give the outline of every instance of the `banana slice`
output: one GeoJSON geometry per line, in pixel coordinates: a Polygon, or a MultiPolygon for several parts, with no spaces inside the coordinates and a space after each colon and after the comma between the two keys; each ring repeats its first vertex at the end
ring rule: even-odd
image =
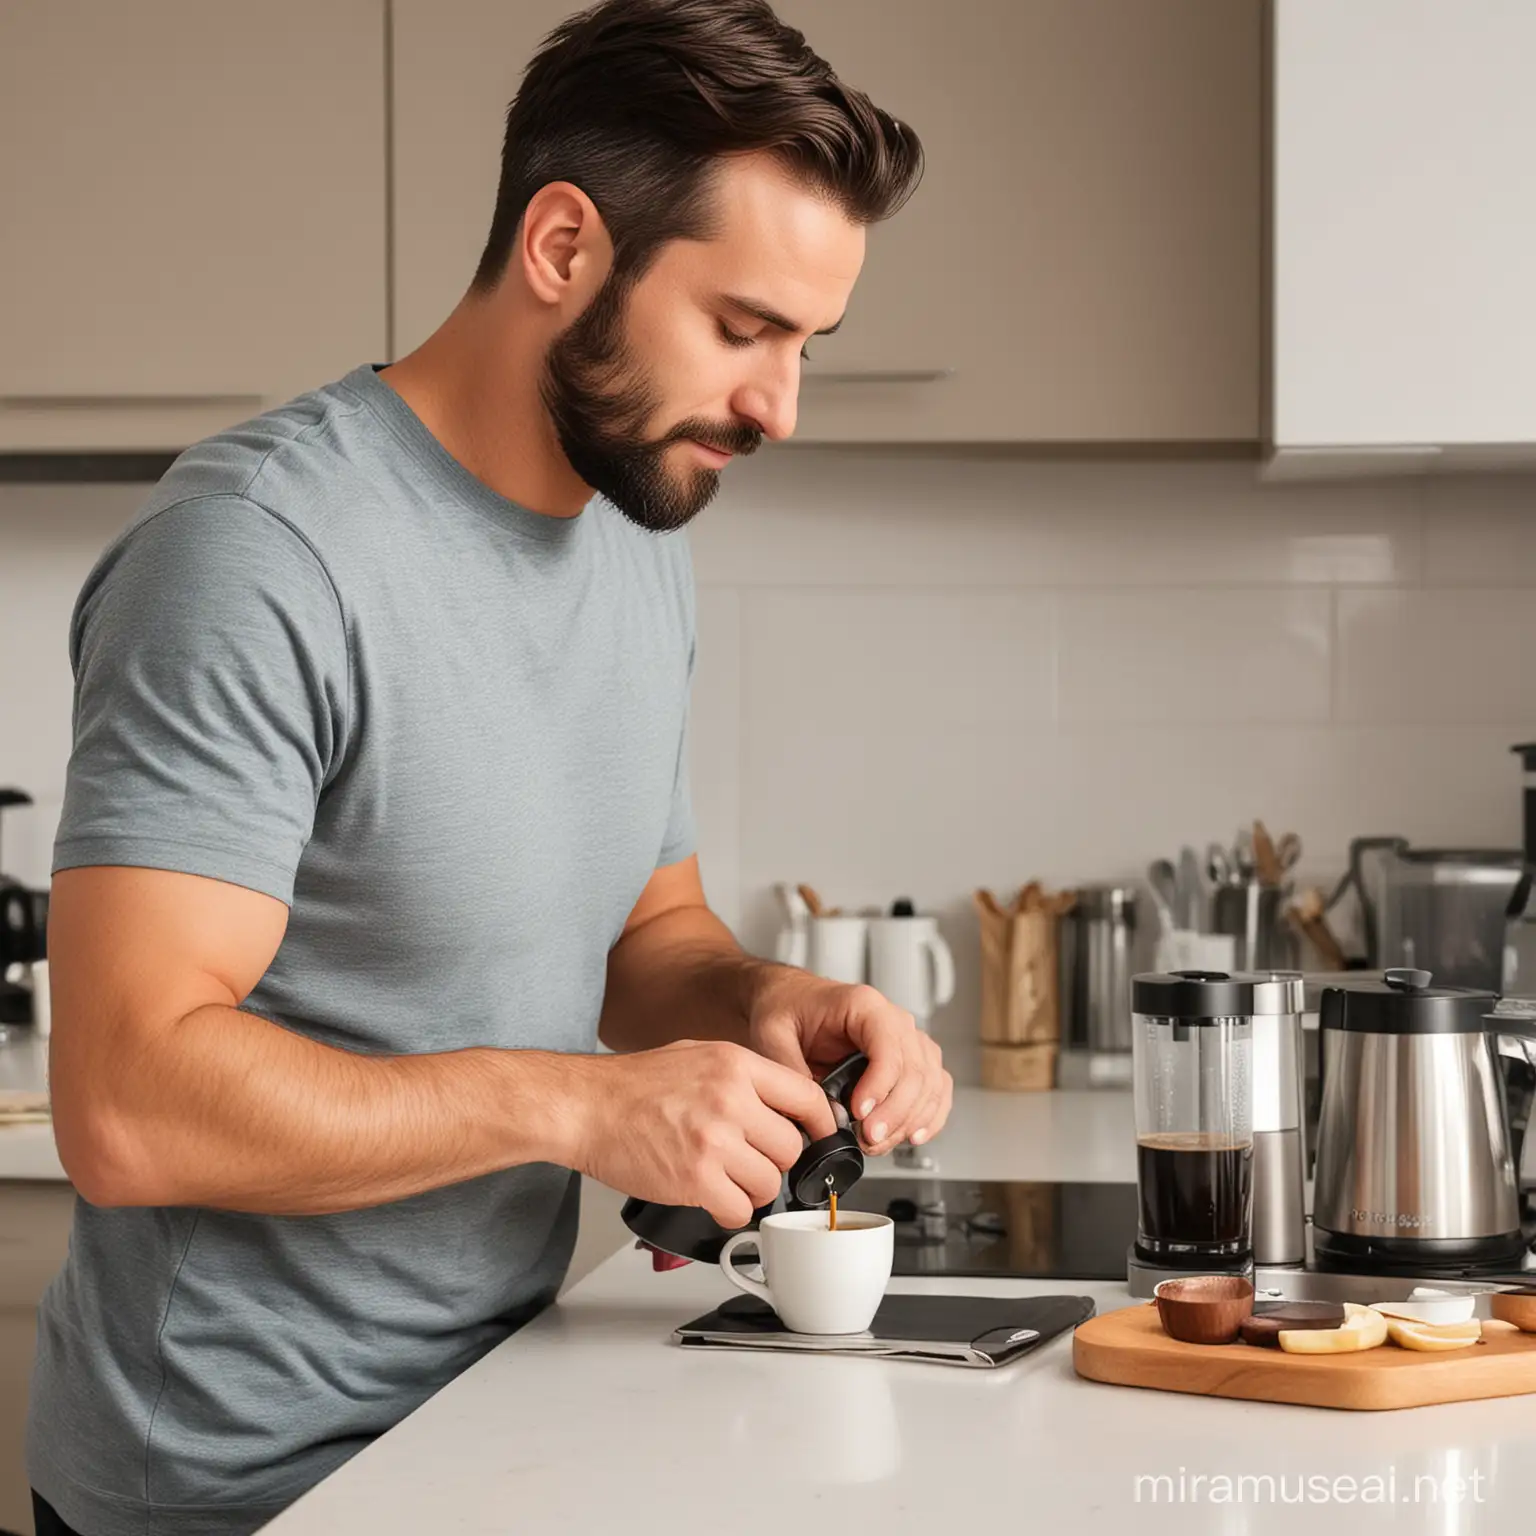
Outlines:
{"type": "Polygon", "coordinates": [[[1388,1334],[1393,1343],[1408,1349],[1430,1352],[1462,1349],[1478,1343],[1482,1336],[1482,1324],[1475,1318],[1460,1322],[1440,1324],[1425,1324],[1394,1318],[1387,1318],[1388,1334]]]}
{"type": "Polygon", "coordinates": [[[1362,1351],[1383,1345],[1388,1337],[1389,1320],[1381,1314],[1359,1304],[1345,1303],[1346,1320],[1338,1329],[1284,1330],[1279,1333],[1279,1345],[1284,1352],[1302,1354],[1332,1354],[1362,1351]]]}

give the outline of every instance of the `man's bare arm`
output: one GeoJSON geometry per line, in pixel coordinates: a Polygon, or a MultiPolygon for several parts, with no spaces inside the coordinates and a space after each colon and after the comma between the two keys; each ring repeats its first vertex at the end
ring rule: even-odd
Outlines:
{"type": "Polygon", "coordinates": [[[476,1048],[419,1056],[361,1055],[315,1042],[238,1007],[265,972],[285,932],[288,910],[273,897],[199,876],[119,865],[62,870],[52,881],[48,934],[55,1020],[50,1059],[55,1133],[64,1167],[84,1199],[103,1205],[204,1205],[255,1212],[309,1214],[371,1206],[529,1161],[576,1162],[595,1058],[476,1048]]]}
{"type": "Polygon", "coordinates": [[[753,999],[772,966],[745,953],[726,926],[707,906],[696,857],[655,870],[610,955],[599,1037],[616,1052],[654,1048],[678,1039],[723,1039],[745,1044],[753,999]]]}

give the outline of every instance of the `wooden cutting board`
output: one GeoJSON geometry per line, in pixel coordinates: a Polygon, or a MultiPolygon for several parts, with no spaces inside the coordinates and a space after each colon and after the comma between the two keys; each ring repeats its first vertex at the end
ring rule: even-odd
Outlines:
{"type": "Polygon", "coordinates": [[[1277,1349],[1242,1344],[1201,1347],[1172,1339],[1163,1332],[1154,1303],[1146,1303],[1108,1311],[1078,1326],[1074,1334],[1073,1363],[1078,1375],[1100,1382],[1196,1394],[1353,1410],[1384,1410],[1536,1392],[1536,1335],[1509,1330],[1501,1323],[1493,1323],[1483,1341],[1463,1350],[1434,1353],[1412,1351],[1389,1343],[1372,1350],[1329,1356],[1289,1355],[1277,1349]]]}

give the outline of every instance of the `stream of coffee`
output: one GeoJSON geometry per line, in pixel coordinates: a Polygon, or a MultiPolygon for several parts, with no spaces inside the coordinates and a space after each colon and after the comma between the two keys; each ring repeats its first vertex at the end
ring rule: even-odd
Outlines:
{"type": "Polygon", "coordinates": [[[837,1208],[838,1198],[836,1192],[832,1191],[830,1194],[830,1212],[829,1231],[837,1231],[837,1208]]]}

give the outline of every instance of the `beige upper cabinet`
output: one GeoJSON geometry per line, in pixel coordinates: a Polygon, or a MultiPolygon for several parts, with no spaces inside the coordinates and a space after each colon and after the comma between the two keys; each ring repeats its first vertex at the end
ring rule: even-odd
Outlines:
{"type": "MultiPolygon", "coordinates": [[[[927,176],[904,212],[871,232],[868,257],[842,333],[811,343],[797,437],[813,441],[1255,442],[1260,437],[1261,0],[778,0],[777,7],[848,80],[915,127],[926,147],[927,176]]],[[[547,31],[573,9],[572,0],[395,0],[396,342],[405,351],[432,330],[466,289],[491,222],[503,115],[527,60],[547,31]]]]}
{"type": "Polygon", "coordinates": [[[0,449],[174,448],[386,353],[385,0],[264,0],[259,8],[196,0],[0,0],[0,449]]]}
{"type": "Polygon", "coordinates": [[[802,396],[802,436],[829,438],[1139,442],[1256,440],[1260,431],[1261,0],[781,0],[777,7],[846,80],[918,131],[928,162],[923,182],[903,212],[872,231],[865,268],[840,335],[815,345],[802,396]],[[900,384],[859,383],[858,376],[910,371],[919,377],[900,384]],[[926,370],[953,370],[925,383],[926,370]]]}
{"type": "Polygon", "coordinates": [[[550,30],[581,7],[577,0],[393,0],[393,46],[395,350],[401,356],[423,341],[454,307],[469,286],[490,230],[498,184],[505,111],[517,90],[523,70],[550,30]]]}

